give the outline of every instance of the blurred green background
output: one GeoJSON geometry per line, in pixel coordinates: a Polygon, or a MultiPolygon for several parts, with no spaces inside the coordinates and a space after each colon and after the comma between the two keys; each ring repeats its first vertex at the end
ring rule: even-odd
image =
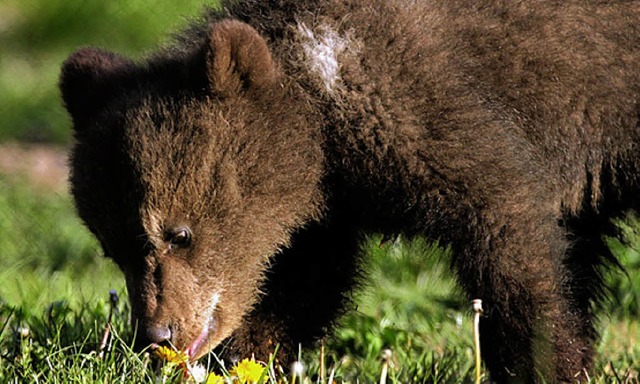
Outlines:
{"type": "Polygon", "coordinates": [[[198,0],[169,1],[117,0],[104,1],[92,0],[71,0],[57,1],[35,0],[0,0],[0,141],[13,140],[67,144],[70,137],[67,118],[61,106],[57,86],[60,65],[71,52],[82,46],[98,46],[138,57],[165,41],[169,36],[169,32],[176,31],[187,23],[187,18],[198,14],[204,4],[212,4],[212,1],[198,0]]]}

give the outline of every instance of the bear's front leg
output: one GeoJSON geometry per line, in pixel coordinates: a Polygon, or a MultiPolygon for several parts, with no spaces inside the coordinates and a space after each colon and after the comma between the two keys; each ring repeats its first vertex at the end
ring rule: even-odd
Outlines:
{"type": "Polygon", "coordinates": [[[357,282],[360,254],[359,250],[360,238],[357,231],[344,220],[334,218],[325,222],[311,224],[299,230],[293,237],[291,246],[274,257],[261,290],[263,294],[253,311],[246,316],[244,325],[235,332],[225,345],[224,355],[232,359],[248,357],[254,355],[265,362],[278,345],[278,362],[286,368],[296,359],[300,345],[306,348],[325,335],[340,315],[344,313],[345,306],[349,303],[351,290],[357,282]]]}

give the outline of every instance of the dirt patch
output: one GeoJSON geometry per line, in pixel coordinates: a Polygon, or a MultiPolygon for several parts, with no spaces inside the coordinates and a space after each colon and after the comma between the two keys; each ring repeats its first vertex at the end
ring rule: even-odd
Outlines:
{"type": "Polygon", "coordinates": [[[65,191],[67,188],[68,166],[66,149],[58,147],[43,145],[29,145],[14,143],[5,143],[0,145],[0,174],[12,178],[19,178],[24,179],[35,187],[46,189],[51,189],[56,192],[65,191]]]}

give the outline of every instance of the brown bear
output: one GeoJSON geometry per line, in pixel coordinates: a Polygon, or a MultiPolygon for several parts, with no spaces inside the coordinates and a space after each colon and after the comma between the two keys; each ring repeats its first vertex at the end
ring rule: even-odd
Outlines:
{"type": "Polygon", "coordinates": [[[610,219],[637,205],[640,152],[640,3],[625,1],[506,2],[375,0],[251,0],[225,2],[220,10],[210,10],[167,47],[139,62],[103,50],[84,47],[70,56],[63,65],[60,85],[65,105],[73,120],[75,143],[71,152],[71,184],[79,215],[125,274],[133,313],[143,344],[170,343],[197,359],[227,339],[227,353],[265,357],[280,343],[283,358],[324,335],[344,309],[360,270],[359,244],[364,233],[423,235],[452,245],[452,267],[469,298],[482,298],[487,313],[481,323],[484,359],[495,382],[567,381],[584,380],[590,368],[595,344],[594,305],[602,298],[602,268],[616,263],[600,236],[616,233],[610,219]]]}

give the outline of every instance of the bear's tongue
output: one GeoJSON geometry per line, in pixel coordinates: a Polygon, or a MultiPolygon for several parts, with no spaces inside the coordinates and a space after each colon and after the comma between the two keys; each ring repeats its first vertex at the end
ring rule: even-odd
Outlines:
{"type": "Polygon", "coordinates": [[[184,352],[189,356],[189,360],[195,358],[206,344],[207,344],[214,329],[213,318],[210,318],[205,326],[203,330],[199,335],[193,342],[184,352]]]}

